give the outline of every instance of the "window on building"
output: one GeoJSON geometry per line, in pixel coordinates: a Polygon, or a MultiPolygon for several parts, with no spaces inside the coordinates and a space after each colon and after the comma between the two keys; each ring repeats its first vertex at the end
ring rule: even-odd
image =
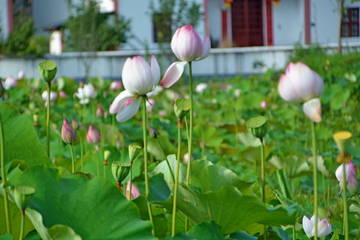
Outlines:
{"type": "Polygon", "coordinates": [[[347,8],[349,9],[345,9],[342,20],[342,28],[341,37],[359,37],[359,8],[347,8]]]}
{"type": "Polygon", "coordinates": [[[172,35],[171,22],[171,21],[167,20],[170,18],[166,18],[163,13],[154,13],[153,16],[153,41],[156,42],[171,42],[172,35]]]}

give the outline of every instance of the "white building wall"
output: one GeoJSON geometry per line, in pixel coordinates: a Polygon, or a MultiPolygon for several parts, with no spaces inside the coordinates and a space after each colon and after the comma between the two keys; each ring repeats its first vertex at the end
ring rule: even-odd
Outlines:
{"type": "Polygon", "coordinates": [[[224,4],[222,0],[208,0],[209,12],[209,27],[211,40],[213,40],[216,46],[220,47],[221,46],[222,36],[221,15],[221,11],[224,4]]]}
{"type": "Polygon", "coordinates": [[[8,7],[7,2],[9,1],[4,0],[0,0],[0,25],[2,37],[1,35],[0,38],[5,38],[5,40],[8,36],[9,29],[8,28],[8,13],[7,11],[8,7]]]}
{"type": "MultiPolygon", "coordinates": [[[[278,7],[273,4],[273,19],[274,41],[274,46],[283,45],[293,45],[298,42],[302,42],[304,37],[304,29],[303,31],[304,19],[303,17],[304,13],[303,8],[304,7],[300,8],[299,4],[304,4],[302,0],[283,0],[278,7]]],[[[321,0],[319,1],[325,1],[321,0]]]]}
{"type": "MultiPolygon", "coordinates": [[[[328,43],[337,43],[338,32],[339,16],[338,10],[337,8],[336,1],[326,1],[326,3],[322,0],[311,0],[312,8],[315,6],[316,8],[316,16],[311,12],[311,23],[317,23],[317,25],[312,27],[312,31],[311,35],[313,43],[316,43],[316,32],[317,30],[318,42],[319,44],[328,43]]],[[[360,42],[360,37],[348,37],[340,39],[344,45],[345,44],[353,42],[360,42]]],[[[356,2],[351,4],[350,0],[345,0],[344,8],[348,8],[355,7],[360,7],[360,2],[356,2]]]]}
{"type": "MultiPolygon", "coordinates": [[[[153,42],[153,25],[152,18],[149,7],[150,5],[150,0],[118,0],[119,5],[119,15],[127,19],[131,19],[130,27],[131,33],[134,37],[133,39],[129,39],[127,44],[122,45],[122,50],[137,50],[144,49],[145,41],[149,49],[158,49],[158,43],[153,42]]],[[[202,39],[205,37],[205,29],[204,18],[202,17],[199,22],[195,30],[196,30],[202,39]]],[[[192,1],[202,5],[199,11],[203,12],[203,0],[188,0],[190,6],[192,1]]],[[[159,2],[155,0],[154,1],[155,10],[159,8],[159,2]]],[[[177,29],[173,29],[174,32],[177,29]]]]}

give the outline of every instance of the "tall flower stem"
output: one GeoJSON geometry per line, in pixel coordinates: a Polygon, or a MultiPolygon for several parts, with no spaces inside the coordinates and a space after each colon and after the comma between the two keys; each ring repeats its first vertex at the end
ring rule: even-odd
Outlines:
{"type": "MultiPolygon", "coordinates": [[[[142,97],[143,105],[143,112],[142,117],[143,123],[143,138],[144,144],[143,148],[144,154],[145,182],[146,196],[147,197],[149,193],[149,185],[148,172],[147,145],[147,132],[146,128],[147,124],[146,123],[147,119],[146,104],[146,97],[144,96],[142,97]]],[[[153,219],[152,211],[151,206],[149,202],[147,202],[148,209],[150,222],[152,223],[153,229],[153,234],[155,237],[155,227],[153,219]]]]}
{"type": "Polygon", "coordinates": [[[84,102],[82,105],[82,112],[83,110],[82,117],[82,122],[85,123],[86,111],[86,107],[84,102]]]}
{"type": "Polygon", "coordinates": [[[312,137],[312,147],[313,153],[312,151],[313,159],[313,171],[314,191],[314,213],[315,217],[314,221],[314,240],[317,240],[318,238],[318,226],[317,228],[318,222],[318,184],[317,179],[318,181],[317,170],[317,146],[316,139],[315,126],[315,122],[312,121],[311,127],[312,137]]]}
{"type": "MultiPolygon", "coordinates": [[[[262,200],[265,205],[266,203],[265,186],[265,160],[264,143],[263,138],[260,139],[261,145],[261,175],[262,193],[262,200]]],[[[268,239],[267,238],[267,228],[265,224],[264,226],[264,240],[268,239]]]]}
{"type": "Polygon", "coordinates": [[[342,157],[343,171],[343,181],[342,179],[343,184],[342,188],[343,200],[344,213],[343,214],[343,233],[345,237],[345,240],[349,240],[349,236],[348,217],[348,211],[347,196],[347,190],[346,177],[345,164],[345,159],[346,158],[342,157]]]}
{"type": "Polygon", "coordinates": [[[94,149],[96,150],[97,160],[97,176],[100,177],[100,162],[98,150],[94,149]]]}
{"type": "Polygon", "coordinates": [[[21,240],[24,238],[25,222],[25,210],[21,210],[21,217],[22,215],[21,220],[21,229],[20,233],[19,238],[21,240]]]}
{"type": "Polygon", "coordinates": [[[75,171],[75,156],[73,144],[70,144],[71,153],[72,157],[72,173],[76,172],[75,171]]]}
{"type": "Polygon", "coordinates": [[[170,166],[169,162],[163,149],[158,139],[159,138],[155,138],[160,149],[162,153],[163,157],[165,160],[168,166],[172,179],[173,185],[175,182],[175,180],[173,172],[170,166]]]}
{"type": "MultiPolygon", "coordinates": [[[[130,160],[130,174],[129,179],[130,183],[129,190],[129,200],[131,200],[131,198],[132,194],[131,196],[132,188],[132,174],[133,160],[130,160]]],[[[125,192],[125,197],[126,195],[126,190],[125,192]]]]}
{"type": "Polygon", "coordinates": [[[235,135],[236,133],[235,138],[235,144],[237,150],[238,148],[238,134],[239,132],[238,125],[237,112],[235,108],[233,108],[234,112],[235,128],[235,135]]]}
{"type": "MultiPolygon", "coordinates": [[[[193,126],[193,91],[192,72],[192,62],[189,62],[189,79],[190,99],[190,105],[191,103],[190,114],[189,132],[188,143],[188,147],[189,159],[187,168],[187,172],[186,185],[189,186],[190,182],[191,162],[192,150],[192,146],[193,126]]],[[[187,217],[185,219],[185,232],[187,232],[189,227],[189,221],[187,217]]]]}
{"type": "Polygon", "coordinates": [[[78,131],[78,133],[80,140],[79,138],[80,142],[80,148],[81,152],[80,154],[81,168],[81,172],[84,172],[83,165],[83,148],[82,139],[80,131],[78,131]]]}
{"type": "Polygon", "coordinates": [[[100,128],[101,142],[101,147],[105,146],[104,145],[105,136],[104,135],[104,128],[103,130],[104,126],[102,119],[100,122],[100,128]]]}
{"type": "MultiPolygon", "coordinates": [[[[173,238],[175,234],[176,218],[176,212],[177,198],[178,188],[179,182],[178,184],[179,178],[180,161],[181,149],[181,131],[182,119],[179,118],[178,121],[178,145],[177,162],[176,175],[174,187],[173,209],[172,222],[172,236],[173,238]]],[[[190,156],[189,158],[188,165],[191,161],[190,156]]]]}
{"type": "Polygon", "coordinates": [[[47,156],[50,157],[50,104],[51,106],[50,101],[50,95],[51,91],[50,93],[51,82],[49,82],[47,83],[48,89],[47,94],[48,92],[47,101],[47,156]]]}
{"type": "MultiPolygon", "coordinates": [[[[5,163],[4,144],[5,144],[4,139],[4,135],[2,121],[1,114],[0,117],[0,154],[1,166],[2,182],[4,187],[7,179],[5,167],[5,163]]],[[[10,216],[8,199],[8,195],[5,189],[3,187],[4,197],[4,205],[6,224],[7,232],[11,234],[11,227],[10,216]]]]}

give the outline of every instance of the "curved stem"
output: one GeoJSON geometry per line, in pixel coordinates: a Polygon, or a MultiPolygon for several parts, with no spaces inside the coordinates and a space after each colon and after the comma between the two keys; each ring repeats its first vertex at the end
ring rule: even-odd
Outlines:
{"type": "Polygon", "coordinates": [[[21,216],[22,214],[21,221],[21,229],[20,233],[19,238],[21,240],[24,238],[25,222],[25,210],[21,210],[21,216]]]}
{"type": "Polygon", "coordinates": [[[80,156],[81,164],[81,172],[84,172],[83,163],[83,148],[82,139],[80,131],[78,131],[78,133],[80,140],[80,146],[81,152],[80,156]]]}
{"type": "MultiPolygon", "coordinates": [[[[262,201],[265,205],[266,203],[265,186],[265,161],[264,144],[262,137],[260,140],[261,144],[261,175],[262,193],[262,201]]],[[[267,238],[267,228],[265,224],[264,226],[264,240],[268,239],[267,238]]]]}
{"type": "MultiPolygon", "coordinates": [[[[190,111],[190,120],[188,144],[189,162],[188,160],[187,172],[186,185],[189,186],[190,182],[191,162],[192,150],[192,146],[193,126],[193,93],[192,70],[192,62],[189,62],[189,80],[190,98],[190,102],[191,106],[190,111]]],[[[185,232],[187,232],[189,227],[189,221],[187,217],[185,219],[185,232]]]]}
{"type": "MultiPolygon", "coordinates": [[[[146,198],[147,198],[149,191],[149,184],[148,173],[147,146],[147,136],[146,123],[147,119],[146,104],[146,100],[145,96],[142,97],[143,105],[142,121],[143,127],[143,134],[144,148],[143,146],[144,156],[145,180],[146,198]]],[[[155,229],[152,212],[151,205],[148,201],[147,203],[149,215],[149,218],[151,223],[153,227],[153,234],[155,237],[155,229]]]]}
{"type": "Polygon", "coordinates": [[[168,166],[172,179],[173,185],[175,182],[175,180],[173,172],[170,166],[169,162],[163,149],[158,139],[159,138],[155,138],[160,149],[162,153],[163,157],[165,160],[168,166]]]}
{"type": "Polygon", "coordinates": [[[315,229],[314,234],[314,240],[317,240],[318,238],[318,195],[317,168],[317,148],[316,139],[315,126],[315,122],[312,122],[311,126],[312,138],[312,147],[313,153],[312,151],[313,159],[313,171],[314,191],[314,213],[315,217],[314,228],[315,229]]]}
{"type": "Polygon", "coordinates": [[[50,104],[51,106],[50,101],[50,94],[51,88],[50,90],[51,84],[51,82],[49,82],[47,83],[48,89],[47,94],[48,92],[47,101],[47,155],[50,159],[50,104]]]}
{"type": "MultiPolygon", "coordinates": [[[[174,187],[173,209],[172,222],[172,236],[173,238],[175,234],[176,218],[176,212],[177,198],[178,188],[179,182],[178,184],[179,178],[180,159],[181,151],[181,129],[182,119],[178,119],[178,145],[177,162],[176,175],[174,187]]],[[[191,162],[191,159],[189,159],[189,162],[191,162]]]]}
{"type": "Polygon", "coordinates": [[[72,173],[76,172],[75,171],[75,156],[74,149],[72,144],[70,144],[71,153],[72,157],[72,173]]]}
{"type": "MultiPolygon", "coordinates": [[[[3,128],[1,114],[0,117],[0,155],[1,165],[2,183],[4,187],[7,179],[6,175],[5,162],[5,155],[4,148],[5,142],[3,128]]],[[[6,188],[3,188],[4,196],[4,205],[6,224],[7,232],[11,234],[11,227],[10,216],[8,199],[8,195],[5,189],[6,188]]]]}
{"type": "Polygon", "coordinates": [[[343,171],[343,181],[342,179],[343,184],[342,188],[343,200],[343,208],[344,206],[343,212],[344,210],[343,217],[343,233],[345,237],[345,240],[347,240],[349,239],[348,214],[347,196],[347,191],[346,176],[345,165],[346,167],[345,159],[346,158],[342,157],[343,171]]]}

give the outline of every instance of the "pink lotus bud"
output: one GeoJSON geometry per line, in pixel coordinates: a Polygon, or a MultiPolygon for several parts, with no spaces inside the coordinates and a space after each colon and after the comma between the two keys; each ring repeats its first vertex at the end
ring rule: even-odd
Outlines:
{"type": "Polygon", "coordinates": [[[78,122],[73,118],[72,119],[72,125],[75,130],[79,130],[80,126],[78,122]]]}
{"type": "Polygon", "coordinates": [[[65,143],[70,144],[74,143],[76,140],[76,132],[66,119],[64,117],[61,133],[62,138],[65,143]]]}
{"type": "Polygon", "coordinates": [[[116,142],[116,147],[119,151],[122,147],[122,145],[120,141],[118,139],[116,142]]]}
{"type": "Polygon", "coordinates": [[[17,87],[18,83],[18,81],[14,78],[11,76],[10,76],[5,80],[4,87],[7,90],[8,89],[17,87]]]}
{"type": "Polygon", "coordinates": [[[65,98],[66,97],[66,93],[64,91],[60,91],[59,94],[60,98],[65,98]]]}
{"type": "MultiPolygon", "coordinates": [[[[141,194],[140,190],[138,189],[136,185],[132,182],[131,189],[131,199],[134,199],[140,196],[141,194]]],[[[130,192],[130,181],[129,179],[127,183],[126,193],[126,197],[129,201],[130,200],[129,196],[130,192]]]]}
{"type": "Polygon", "coordinates": [[[296,63],[289,63],[286,69],[286,74],[281,74],[278,86],[278,90],[280,95],[285,101],[299,103],[308,101],[312,99],[317,98],[323,93],[324,89],[324,83],[321,77],[315,72],[311,70],[308,66],[301,62],[296,63]]]}
{"type": "Polygon", "coordinates": [[[200,58],[202,59],[207,57],[210,52],[210,37],[206,36],[203,44],[200,37],[196,31],[195,31],[191,25],[185,25],[185,26],[178,28],[173,36],[171,43],[171,48],[173,52],[177,57],[178,59],[183,61],[190,62],[200,58]]]}
{"type": "Polygon", "coordinates": [[[99,104],[97,109],[96,114],[98,118],[103,118],[104,116],[104,112],[102,108],[101,109],[101,104],[99,104]]]}
{"type": "Polygon", "coordinates": [[[267,107],[267,102],[264,100],[263,100],[260,105],[261,108],[266,109],[267,107]]]}
{"type": "Polygon", "coordinates": [[[156,130],[152,127],[150,126],[149,128],[150,134],[153,138],[157,138],[157,134],[156,130]]]}
{"type": "Polygon", "coordinates": [[[160,116],[164,117],[165,115],[166,117],[166,111],[162,110],[158,110],[160,111],[158,112],[160,116]]]}
{"type": "Polygon", "coordinates": [[[146,107],[148,111],[150,111],[155,107],[156,103],[154,99],[148,99],[148,101],[146,103],[146,107]]]}
{"type": "Polygon", "coordinates": [[[20,70],[18,74],[17,79],[21,79],[25,78],[25,72],[22,70],[20,70]]]}
{"type": "Polygon", "coordinates": [[[123,86],[121,82],[119,81],[113,81],[110,86],[109,89],[110,90],[116,91],[121,89],[123,86]]]}
{"type": "Polygon", "coordinates": [[[107,91],[104,90],[103,93],[104,98],[108,98],[109,96],[107,92],[107,91]]]}
{"type": "MultiPolygon", "coordinates": [[[[347,185],[347,189],[349,192],[350,193],[354,195],[359,193],[360,191],[360,183],[357,179],[357,169],[356,165],[354,165],[352,161],[347,162],[349,163],[345,163],[345,172],[347,185]]],[[[343,190],[343,164],[341,164],[337,169],[335,173],[336,177],[339,182],[339,184],[342,192],[343,190]]]]}
{"type": "Polygon", "coordinates": [[[101,137],[98,131],[95,129],[90,125],[89,128],[87,135],[86,135],[88,143],[92,144],[96,144],[100,142],[101,137]]]}
{"type": "MultiPolygon", "coordinates": [[[[186,165],[187,164],[189,160],[189,153],[186,153],[184,156],[183,161],[186,165]]],[[[194,160],[193,156],[191,156],[191,162],[195,161],[194,160]]]]}

